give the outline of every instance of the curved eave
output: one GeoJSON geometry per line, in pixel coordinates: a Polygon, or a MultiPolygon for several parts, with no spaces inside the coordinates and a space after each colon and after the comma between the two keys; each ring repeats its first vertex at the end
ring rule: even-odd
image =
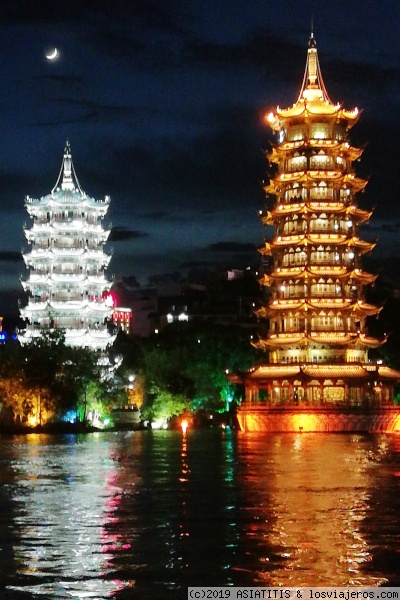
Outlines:
{"type": "Polygon", "coordinates": [[[296,120],[300,117],[304,120],[324,117],[331,118],[333,117],[338,120],[345,120],[347,127],[351,127],[358,121],[361,112],[357,109],[350,111],[342,108],[341,104],[335,104],[320,98],[315,98],[311,100],[300,98],[297,102],[290,107],[284,109],[277,107],[275,111],[277,118],[271,126],[277,131],[286,125],[286,121],[294,119],[296,120]]]}
{"type": "Polygon", "coordinates": [[[328,332],[313,332],[308,335],[308,339],[312,342],[324,345],[337,346],[348,345],[353,344],[355,340],[354,335],[348,333],[328,332]]]}
{"type": "Polygon", "coordinates": [[[277,311],[290,310],[295,310],[304,309],[306,303],[304,299],[298,299],[296,300],[280,300],[274,301],[270,304],[266,310],[269,314],[273,314],[277,311]]]}
{"type": "Polygon", "coordinates": [[[334,277],[338,279],[346,279],[349,274],[347,267],[335,266],[309,266],[306,272],[312,276],[320,277],[318,276],[325,276],[334,277]]]}
{"type": "MultiPolygon", "coordinates": [[[[284,216],[295,214],[300,214],[305,212],[306,203],[295,203],[297,204],[284,205],[280,204],[271,211],[266,214],[265,218],[269,220],[264,224],[271,224],[278,220],[284,216]],[[272,223],[268,222],[272,219],[272,223]]],[[[262,219],[263,223],[265,221],[262,219]]]]}
{"type": "Polygon", "coordinates": [[[360,334],[354,343],[357,346],[372,348],[377,348],[381,346],[386,343],[387,339],[387,335],[383,338],[385,339],[379,340],[375,338],[369,337],[363,334],[360,334]]]}
{"type": "Polygon", "coordinates": [[[323,201],[315,201],[311,200],[305,204],[307,212],[315,214],[323,213],[336,214],[346,214],[347,210],[345,205],[341,202],[323,201]]]}
{"type": "Polygon", "coordinates": [[[300,214],[317,214],[321,213],[342,215],[342,214],[352,218],[359,223],[368,221],[374,211],[366,211],[354,206],[349,207],[340,202],[322,201],[311,201],[304,203],[300,203],[284,205],[280,204],[269,211],[261,219],[264,225],[272,225],[285,216],[300,214]]]}
{"type": "Polygon", "coordinates": [[[275,248],[295,246],[304,246],[308,244],[329,245],[334,245],[339,246],[348,244],[350,242],[352,246],[355,246],[363,248],[368,244],[368,250],[373,248],[375,244],[370,248],[369,249],[370,243],[360,241],[359,246],[355,242],[356,238],[350,238],[345,234],[339,234],[333,233],[329,234],[325,233],[310,233],[301,235],[295,234],[284,236],[279,236],[275,238],[267,244],[272,251],[275,248]]]}
{"type": "Polygon", "coordinates": [[[285,346],[300,345],[305,342],[306,339],[304,334],[294,335],[284,337],[285,334],[275,337],[265,338],[261,338],[257,341],[251,342],[254,347],[258,349],[265,350],[271,348],[285,346]]]}
{"type": "MultiPolygon", "coordinates": [[[[256,342],[253,343],[254,347],[261,349],[303,345],[309,343],[313,343],[321,345],[338,346],[344,346],[357,344],[358,338],[356,340],[353,335],[347,333],[331,332],[313,332],[309,334],[304,333],[296,334],[276,334],[272,335],[267,338],[261,338],[256,342]]],[[[369,337],[365,343],[364,339],[359,340],[362,345],[368,345],[371,347],[376,347],[380,344],[378,340],[373,340],[369,337]],[[373,343],[378,345],[373,346],[371,344],[373,343]]]]}
{"type": "Polygon", "coordinates": [[[264,273],[262,277],[258,278],[258,283],[263,286],[265,287],[269,287],[271,285],[271,281],[270,276],[264,273]]]}
{"type": "Polygon", "coordinates": [[[268,196],[268,194],[276,195],[278,191],[274,182],[271,179],[268,184],[263,186],[263,188],[265,192],[268,196]]]}
{"type": "Polygon", "coordinates": [[[352,309],[354,313],[358,314],[361,316],[372,316],[377,314],[381,311],[383,307],[378,307],[374,305],[362,302],[358,301],[360,302],[356,302],[352,309]]]}
{"type": "Polygon", "coordinates": [[[363,153],[364,152],[364,148],[363,147],[357,148],[349,145],[348,142],[341,142],[339,146],[339,151],[350,159],[351,162],[353,162],[359,158],[363,153]]]}
{"type": "Polygon", "coordinates": [[[346,245],[350,248],[357,248],[362,253],[371,251],[375,246],[377,242],[367,242],[355,237],[349,238],[347,235],[318,233],[319,234],[313,234],[301,235],[295,234],[288,236],[280,236],[265,244],[265,249],[259,250],[261,253],[268,254],[272,253],[274,249],[293,246],[305,246],[309,243],[315,245],[331,245],[342,246],[346,245]]]}
{"type": "Polygon", "coordinates": [[[350,185],[354,192],[356,192],[360,191],[365,188],[366,184],[367,186],[368,181],[357,177],[350,173],[348,173],[344,175],[343,180],[344,184],[346,184],[350,185]]]}
{"type": "Polygon", "coordinates": [[[307,300],[306,304],[309,308],[317,310],[323,310],[335,309],[343,311],[349,310],[353,305],[352,301],[348,299],[344,299],[340,298],[336,299],[325,299],[327,298],[320,299],[316,298],[312,298],[307,300]]]}
{"type": "Polygon", "coordinates": [[[355,364],[344,363],[339,365],[321,364],[308,364],[301,368],[302,373],[311,379],[343,379],[347,378],[358,379],[363,379],[370,378],[370,374],[363,366],[355,364]]]}
{"type": "Polygon", "coordinates": [[[357,177],[353,174],[335,170],[318,170],[314,169],[312,170],[307,170],[288,172],[281,172],[277,177],[270,181],[268,185],[264,187],[266,192],[276,194],[276,191],[283,185],[289,183],[303,183],[321,181],[339,182],[340,180],[345,185],[350,186],[354,192],[359,192],[367,185],[368,181],[357,177]]]}
{"type": "Polygon", "coordinates": [[[271,312],[265,307],[261,307],[261,308],[254,310],[254,312],[255,316],[262,319],[263,318],[267,318],[270,316],[271,312]]]}
{"type": "Polygon", "coordinates": [[[243,381],[243,379],[265,379],[263,378],[272,379],[291,378],[299,375],[301,368],[299,365],[275,365],[272,364],[268,365],[261,365],[254,367],[243,373],[233,374],[228,374],[228,378],[230,381],[237,377],[239,381],[243,381]]]}
{"type": "Polygon", "coordinates": [[[398,381],[400,381],[400,372],[396,370],[386,366],[378,366],[378,375],[383,378],[398,381]]]}
{"type": "Polygon", "coordinates": [[[256,366],[244,372],[234,373],[229,373],[226,378],[233,383],[242,383],[246,381],[276,380],[289,379],[304,377],[308,380],[341,380],[345,379],[362,380],[373,380],[377,379],[395,381],[400,381],[400,372],[385,366],[369,364],[354,364],[350,363],[336,364],[308,364],[298,365],[290,365],[268,364],[256,366]]]}
{"type": "Polygon", "coordinates": [[[373,213],[372,209],[371,211],[362,210],[357,207],[353,206],[346,208],[346,212],[348,216],[352,218],[357,220],[357,222],[361,223],[369,220],[373,213]]]}
{"type": "Polygon", "coordinates": [[[263,255],[271,255],[272,253],[272,245],[269,243],[265,243],[262,247],[258,248],[258,252],[259,252],[263,255]]]}
{"type": "Polygon", "coordinates": [[[377,314],[383,309],[374,305],[361,302],[355,302],[345,299],[319,299],[311,298],[309,299],[287,300],[289,301],[281,300],[275,301],[267,306],[261,308],[256,311],[257,316],[264,317],[270,316],[277,312],[284,311],[293,311],[309,309],[316,310],[336,310],[344,312],[353,312],[362,316],[372,316],[377,314]]]}
{"type": "Polygon", "coordinates": [[[279,107],[276,108],[276,115],[280,121],[286,121],[295,118],[301,117],[305,120],[310,117],[321,116],[331,117],[338,115],[341,110],[340,104],[334,105],[323,100],[316,99],[312,101],[308,101],[304,98],[299,100],[289,108],[283,109],[279,107]]]}
{"type": "Polygon", "coordinates": [[[377,275],[371,274],[363,271],[359,269],[355,269],[351,274],[351,278],[356,280],[365,285],[373,283],[377,278],[377,275]]]}
{"type": "Polygon", "coordinates": [[[359,250],[361,254],[372,251],[372,249],[376,246],[376,242],[367,242],[358,238],[353,237],[349,242],[349,247],[353,247],[358,249],[359,250]]]}
{"type": "Polygon", "coordinates": [[[64,209],[67,207],[77,207],[89,209],[91,211],[94,209],[104,215],[107,213],[110,203],[110,199],[98,200],[89,197],[84,194],[76,193],[67,193],[63,192],[58,195],[49,195],[36,199],[28,197],[25,200],[25,207],[28,213],[40,211],[49,208],[57,208],[64,209]]]}
{"type": "Polygon", "coordinates": [[[313,266],[305,267],[297,267],[281,268],[277,269],[270,274],[268,278],[272,280],[278,280],[290,278],[294,278],[303,279],[309,275],[314,276],[325,276],[334,277],[338,279],[346,279],[349,275],[349,270],[345,267],[335,266],[331,266],[311,267],[313,266]]]}
{"type": "Polygon", "coordinates": [[[277,163],[295,151],[305,147],[319,148],[331,150],[336,154],[342,153],[341,155],[345,156],[352,162],[361,156],[365,148],[358,148],[350,146],[348,142],[344,142],[331,138],[315,139],[311,138],[292,141],[285,141],[274,147],[268,152],[266,154],[270,162],[277,163]]]}

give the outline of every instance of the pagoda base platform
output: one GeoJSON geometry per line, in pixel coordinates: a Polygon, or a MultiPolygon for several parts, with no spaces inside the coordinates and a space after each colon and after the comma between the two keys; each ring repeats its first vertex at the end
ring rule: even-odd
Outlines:
{"type": "Polygon", "coordinates": [[[400,407],[395,406],[364,409],[360,407],[349,408],[327,407],[309,408],[284,407],[284,408],[242,405],[237,412],[237,417],[240,429],[244,432],[317,432],[323,433],[342,432],[396,433],[400,433],[400,407]]]}

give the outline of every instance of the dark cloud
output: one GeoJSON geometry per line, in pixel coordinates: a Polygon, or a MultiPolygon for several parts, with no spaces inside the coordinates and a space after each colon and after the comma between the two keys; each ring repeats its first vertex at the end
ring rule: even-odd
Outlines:
{"type": "Polygon", "coordinates": [[[72,98],[53,98],[54,102],[65,106],[66,110],[71,116],[65,116],[61,115],[57,118],[53,120],[49,120],[37,121],[33,123],[28,123],[29,125],[40,126],[46,125],[57,126],[62,124],[91,123],[99,123],[103,124],[116,121],[126,122],[132,119],[154,118],[157,115],[161,114],[161,111],[147,106],[132,107],[119,105],[111,105],[101,104],[88,100],[83,100],[72,98]],[[78,109],[79,113],[77,116],[75,109],[78,109]]]}
{"type": "Polygon", "coordinates": [[[252,254],[256,252],[256,246],[251,243],[241,243],[235,242],[228,241],[224,242],[219,242],[211,244],[206,249],[216,252],[234,252],[234,253],[238,252],[243,253],[243,252],[247,253],[252,254]]]}
{"type": "Polygon", "coordinates": [[[74,75],[66,75],[47,74],[35,77],[35,79],[41,82],[47,82],[51,84],[51,85],[56,84],[61,84],[67,87],[76,86],[81,86],[85,81],[83,77],[74,75]]]}
{"type": "Polygon", "coordinates": [[[138,197],[144,195],[151,199],[152,205],[172,203],[176,206],[195,207],[204,211],[212,209],[216,204],[221,208],[242,203],[249,200],[253,206],[258,206],[264,199],[261,183],[265,176],[265,159],[262,152],[262,131],[260,126],[254,140],[250,139],[255,126],[253,122],[247,131],[245,119],[241,128],[232,126],[190,136],[177,136],[156,140],[143,146],[136,145],[129,148],[117,149],[109,166],[113,171],[113,177],[120,180],[130,193],[134,188],[138,197]]]}
{"type": "Polygon", "coordinates": [[[38,2],[34,0],[2,0],[2,19],[3,23],[49,24],[83,22],[98,26],[102,24],[112,25],[123,24],[127,26],[134,24],[138,27],[147,29],[176,32],[180,30],[180,24],[182,20],[182,11],[176,10],[174,1],[160,2],[156,0],[135,0],[135,2],[127,2],[123,0],[77,0],[65,0],[59,3],[52,0],[42,0],[38,2]]]}
{"type": "Polygon", "coordinates": [[[149,220],[154,221],[164,221],[173,218],[170,214],[164,211],[154,211],[152,212],[146,213],[142,213],[138,215],[141,219],[149,220]]]}
{"type": "Polygon", "coordinates": [[[238,42],[234,43],[222,43],[199,40],[188,43],[183,51],[186,59],[195,63],[236,67],[241,66],[263,67],[263,66],[280,64],[280,68],[284,67],[286,75],[290,73],[298,75],[295,67],[301,60],[304,65],[304,47],[298,43],[277,35],[267,28],[260,28],[238,42]]]}
{"type": "Polygon", "coordinates": [[[190,261],[184,262],[179,265],[179,268],[186,270],[188,269],[207,268],[214,268],[216,263],[214,262],[216,261],[196,260],[192,260],[190,261]]]}
{"type": "Polygon", "coordinates": [[[145,237],[149,237],[150,234],[146,232],[135,230],[130,229],[125,227],[112,227],[108,240],[111,242],[119,242],[131,240],[134,240],[145,237]]]}
{"type": "Polygon", "coordinates": [[[367,230],[373,232],[392,233],[397,233],[400,229],[400,223],[398,222],[388,223],[370,222],[369,224],[365,226],[365,229],[369,229],[367,230]]]}
{"type": "Polygon", "coordinates": [[[13,251],[0,251],[0,261],[3,262],[9,262],[14,263],[23,261],[21,253],[13,251]]]}

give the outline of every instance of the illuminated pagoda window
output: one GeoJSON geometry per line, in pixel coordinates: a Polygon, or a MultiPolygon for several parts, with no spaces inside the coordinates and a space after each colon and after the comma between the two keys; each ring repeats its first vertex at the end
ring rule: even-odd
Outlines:
{"type": "Polygon", "coordinates": [[[70,146],[67,141],[59,177],[51,193],[39,199],[26,198],[25,207],[33,222],[30,228],[25,229],[25,236],[30,245],[30,251],[22,254],[30,275],[22,284],[29,295],[27,306],[21,309],[21,317],[27,321],[26,329],[18,336],[22,344],[45,331],[59,329],[65,331],[66,343],[71,346],[91,348],[95,350],[103,351],[114,342],[115,336],[109,332],[108,323],[111,319],[113,310],[107,292],[111,285],[106,277],[106,270],[111,257],[103,251],[110,231],[103,228],[102,222],[108,211],[110,200],[107,195],[104,200],[96,200],[88,196],[80,186],[73,165],[70,146]]]}
{"type": "Polygon", "coordinates": [[[268,206],[261,218],[272,233],[259,252],[272,258],[270,269],[259,282],[268,289],[267,302],[256,311],[259,318],[268,324],[268,331],[253,344],[267,353],[268,361],[244,373],[228,375],[230,382],[245,384],[245,400],[237,415],[243,429],[247,406],[257,404],[257,409],[282,406],[339,406],[344,403],[393,404],[393,386],[400,378],[400,373],[368,359],[368,349],[379,347],[386,340],[369,337],[366,318],[379,314],[380,308],[367,302],[365,294],[366,286],[374,282],[376,277],[362,270],[362,256],[373,249],[375,244],[360,239],[359,226],[370,218],[371,212],[358,207],[357,195],[368,183],[356,175],[352,163],[362,155],[362,149],[351,146],[347,133],[359,118],[359,109],[347,110],[330,100],[321,75],[315,39],[311,33],[304,76],[297,102],[287,109],[276,108],[265,117],[274,134],[273,149],[268,155],[268,163],[274,174],[265,188],[268,206]]]}

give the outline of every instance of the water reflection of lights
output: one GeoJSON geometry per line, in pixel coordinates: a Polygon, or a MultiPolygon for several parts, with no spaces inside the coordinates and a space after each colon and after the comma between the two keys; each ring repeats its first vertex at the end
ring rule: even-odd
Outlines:
{"type": "MultiPolygon", "coordinates": [[[[181,472],[179,480],[181,484],[181,517],[179,527],[179,537],[181,540],[190,536],[188,529],[187,508],[187,484],[189,483],[190,469],[188,463],[188,456],[186,428],[182,428],[181,458],[181,472]]],[[[184,566],[186,567],[189,565],[185,561],[184,566]]],[[[181,556],[179,560],[184,559],[181,556]]]]}
{"type": "Polygon", "coordinates": [[[361,526],[369,512],[370,493],[372,488],[372,473],[382,454],[387,453],[387,445],[383,440],[376,450],[368,448],[363,436],[325,436],[317,434],[301,433],[270,436],[248,435],[241,437],[241,451],[247,458],[246,495],[255,481],[258,487],[251,493],[255,504],[249,508],[252,517],[246,526],[245,535],[257,543],[256,553],[260,568],[254,571],[254,582],[268,586],[290,585],[295,586],[311,585],[374,586],[384,583],[385,579],[373,575],[363,566],[371,560],[371,548],[366,540],[361,526]],[[268,446],[268,461],[259,462],[260,445],[268,446]],[[344,459],[338,463],[337,456],[344,459]]]}
{"type": "Polygon", "coordinates": [[[8,588],[35,594],[47,594],[59,598],[108,597],[128,586],[129,582],[111,579],[113,551],[117,549],[121,551],[129,547],[108,533],[106,527],[114,518],[121,491],[115,484],[116,473],[115,462],[111,459],[109,445],[100,443],[76,444],[72,435],[69,444],[53,446],[54,452],[49,452],[49,444],[41,446],[40,439],[22,446],[18,461],[14,468],[19,472],[19,481],[12,498],[19,508],[14,520],[14,528],[21,543],[13,550],[20,565],[19,575],[26,579],[22,585],[8,586],[8,588]],[[81,453],[81,461],[77,455],[81,453]]]}

